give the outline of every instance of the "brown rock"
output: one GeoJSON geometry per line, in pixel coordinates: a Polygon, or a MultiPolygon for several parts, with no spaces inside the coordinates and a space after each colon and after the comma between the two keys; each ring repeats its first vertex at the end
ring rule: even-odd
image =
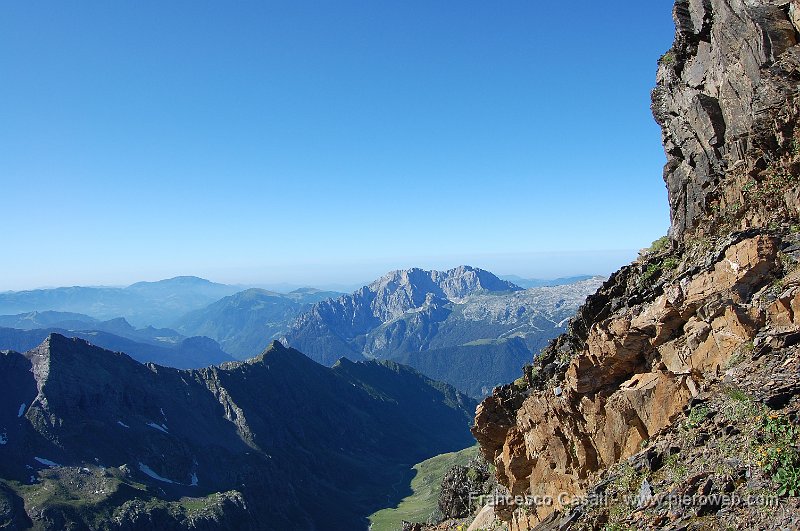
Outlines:
{"type": "MultiPolygon", "coordinates": [[[[497,393],[480,405],[474,431],[487,458],[497,466],[498,479],[514,494],[552,498],[555,503],[519,513],[510,508],[497,513],[507,519],[513,513],[512,528],[522,529],[535,524],[561,508],[559,495],[580,496],[601,470],[637,453],[645,440],[672,424],[692,398],[700,395],[704,381],[717,378],[741,344],[753,339],[765,320],[752,298],[779,268],[775,243],[770,237],[759,235],[734,243],[718,255],[722,258],[692,275],[677,280],[650,303],[623,308],[610,317],[592,325],[582,351],[573,358],[563,380],[561,396],[555,396],[548,385],[534,391],[514,410],[512,400],[497,393]]],[[[781,315],[780,308],[791,302],[776,302],[775,320],[781,315]]]]}

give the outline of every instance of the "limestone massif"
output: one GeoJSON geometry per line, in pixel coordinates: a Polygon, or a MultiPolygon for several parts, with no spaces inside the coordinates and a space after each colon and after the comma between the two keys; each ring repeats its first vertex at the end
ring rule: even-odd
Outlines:
{"type": "MultiPolygon", "coordinates": [[[[500,387],[479,406],[473,430],[485,457],[496,465],[498,480],[512,495],[554,500],[548,504],[519,504],[512,496],[494,510],[513,530],[569,528],[583,523],[586,529],[601,527],[613,517],[606,508],[587,520],[588,511],[565,507],[567,501],[597,491],[611,468],[651,450],[686,423],[686,411],[735,384],[747,388],[736,365],[748,366],[755,380],[766,382],[765,389],[747,389],[757,403],[774,411],[774,418],[796,418],[797,359],[795,350],[800,324],[798,209],[800,205],[800,131],[796,130],[800,76],[799,1],[677,0],[674,11],[676,34],[674,47],[660,59],[652,111],[662,130],[668,161],[664,169],[672,220],[671,235],[644,252],[637,262],[620,270],[580,309],[567,334],[556,339],[526,372],[524,381],[500,387]],[[768,378],[777,365],[784,376],[768,378]]],[[[662,511],[624,524],[663,527],[675,520],[690,528],[695,517],[722,521],[728,513],[717,510],[687,514],[662,511]]],[[[721,476],[714,480],[736,492],[761,477],[746,463],[742,484],[721,476]]],[[[640,489],[649,494],[652,488],[644,481],[640,489]]],[[[732,423],[730,433],[745,430],[732,423]]]]}
{"type": "Polygon", "coordinates": [[[577,308],[605,280],[600,277],[579,278],[565,284],[524,289],[487,271],[468,266],[462,266],[446,271],[411,269],[391,272],[351,294],[319,302],[295,320],[282,340],[287,345],[298,349],[317,361],[327,365],[344,356],[353,360],[374,359],[389,359],[412,366],[434,379],[448,383],[475,397],[483,397],[494,387],[510,378],[552,339],[563,332],[577,308]]]}

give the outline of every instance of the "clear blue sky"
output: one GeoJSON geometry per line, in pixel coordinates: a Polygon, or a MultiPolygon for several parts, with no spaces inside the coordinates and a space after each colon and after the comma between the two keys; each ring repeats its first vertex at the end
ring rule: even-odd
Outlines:
{"type": "Polygon", "coordinates": [[[607,273],[668,230],[669,217],[661,171],[664,160],[659,131],[650,114],[649,100],[658,58],[672,43],[671,1],[569,2],[438,0],[147,1],[4,2],[0,8],[0,171],[3,223],[0,291],[49,285],[120,284],[190,274],[230,283],[346,283],[369,280],[387,270],[414,266],[442,268],[467,263],[500,273],[544,277],[581,272],[607,273]]]}

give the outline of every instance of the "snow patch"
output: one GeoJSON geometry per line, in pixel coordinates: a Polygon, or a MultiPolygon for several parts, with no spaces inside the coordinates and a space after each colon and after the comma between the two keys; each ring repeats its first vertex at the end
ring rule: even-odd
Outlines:
{"type": "Polygon", "coordinates": [[[152,428],[168,434],[168,430],[166,426],[164,425],[159,425],[153,422],[151,422],[147,424],[147,425],[152,428]]]}
{"type": "Polygon", "coordinates": [[[164,478],[156,473],[151,468],[144,464],[140,462],[138,466],[140,471],[151,478],[159,481],[171,484],[175,484],[175,482],[171,480],[164,478]]]}
{"type": "Polygon", "coordinates": [[[129,428],[131,427],[127,425],[121,421],[117,421],[117,424],[125,428],[129,428]]]}
{"type": "Polygon", "coordinates": [[[22,403],[19,408],[18,414],[18,418],[21,418],[24,414],[27,407],[27,405],[26,403],[22,403]]]}
{"type": "Polygon", "coordinates": [[[38,457],[34,457],[34,461],[35,460],[41,464],[50,467],[58,467],[62,466],[50,460],[38,457]]]}

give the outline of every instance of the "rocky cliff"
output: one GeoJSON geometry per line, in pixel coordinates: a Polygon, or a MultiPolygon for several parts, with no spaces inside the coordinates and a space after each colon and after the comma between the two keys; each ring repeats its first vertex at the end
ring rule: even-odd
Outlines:
{"type": "Polygon", "coordinates": [[[554,341],[519,382],[499,388],[479,406],[473,430],[485,457],[497,467],[498,480],[511,494],[495,506],[495,512],[515,530],[542,528],[659,527],[692,528],[696,526],[769,527],[787,525],[786,515],[798,510],[795,496],[800,492],[800,456],[797,446],[798,341],[800,337],[800,245],[798,215],[800,204],[800,131],[796,130],[798,109],[800,1],[677,0],[674,11],[676,34],[674,47],[660,59],[652,111],[661,128],[668,160],[664,172],[672,218],[671,234],[643,253],[637,262],[620,270],[585,304],[565,334],[554,341]],[[749,495],[756,492],[772,493],[775,511],[755,511],[751,505],[689,504],[677,508],[666,500],[670,495],[749,495]],[[608,497],[601,503],[587,504],[587,497],[608,497]],[[636,501],[623,498],[625,493],[637,494],[636,501]]]}
{"type": "Polygon", "coordinates": [[[672,215],[672,237],[677,240],[797,219],[798,213],[797,155],[800,149],[796,129],[798,111],[797,86],[800,75],[800,50],[797,46],[797,28],[800,23],[800,8],[796,2],[776,0],[678,0],[674,10],[676,33],[674,47],[659,60],[657,86],[653,92],[653,114],[663,130],[664,146],[668,159],[664,172],[672,215]]]}

